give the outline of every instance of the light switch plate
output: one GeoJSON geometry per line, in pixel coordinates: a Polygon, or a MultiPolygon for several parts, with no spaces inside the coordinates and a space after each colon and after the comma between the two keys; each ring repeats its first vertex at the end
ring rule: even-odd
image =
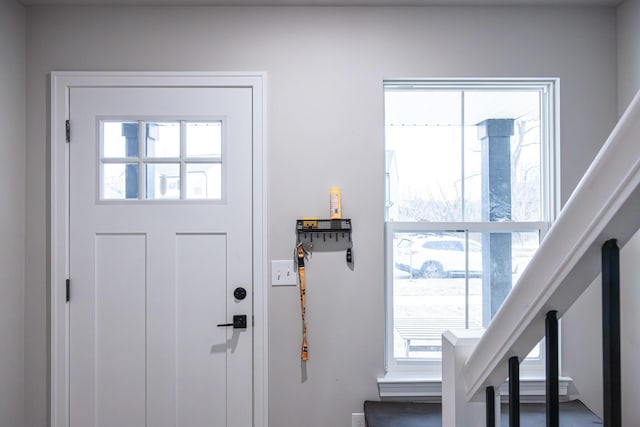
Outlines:
{"type": "Polygon", "coordinates": [[[365,418],[364,413],[352,413],[352,422],[351,426],[354,427],[366,427],[365,418]]]}
{"type": "Polygon", "coordinates": [[[297,274],[294,267],[294,260],[272,260],[271,272],[272,274],[272,286],[288,286],[297,284],[297,274]]]}

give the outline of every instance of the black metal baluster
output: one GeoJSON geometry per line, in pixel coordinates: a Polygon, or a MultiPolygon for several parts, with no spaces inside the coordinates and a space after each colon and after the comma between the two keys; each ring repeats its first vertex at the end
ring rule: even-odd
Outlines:
{"type": "Polygon", "coordinates": [[[486,388],[486,427],[495,427],[496,422],[495,421],[495,393],[494,388],[495,387],[491,386],[486,388]]]}
{"type": "Polygon", "coordinates": [[[519,362],[518,358],[514,356],[509,359],[509,427],[520,427],[520,400],[519,362]]]}
{"type": "Polygon", "coordinates": [[[551,311],[547,313],[545,324],[546,330],[546,407],[547,427],[559,427],[559,365],[558,348],[559,344],[558,337],[558,320],[556,311],[551,311]]]}
{"type": "Polygon", "coordinates": [[[604,427],[621,427],[621,374],[620,365],[621,361],[620,348],[620,285],[619,250],[616,239],[606,241],[602,248],[602,298],[603,332],[603,410],[604,417],[603,422],[604,427]]]}

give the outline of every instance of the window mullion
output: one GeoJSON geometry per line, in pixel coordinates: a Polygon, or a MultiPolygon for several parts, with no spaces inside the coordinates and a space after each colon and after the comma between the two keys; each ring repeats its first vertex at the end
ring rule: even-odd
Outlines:
{"type": "Polygon", "coordinates": [[[465,329],[469,329],[469,296],[470,298],[469,289],[469,233],[467,229],[464,234],[465,238],[464,237],[465,245],[465,329]]]}
{"type": "Polygon", "coordinates": [[[184,121],[180,121],[180,199],[185,201],[186,197],[186,164],[185,160],[186,156],[186,121],[182,120],[184,121]]]}
{"type": "Polygon", "coordinates": [[[550,225],[547,221],[533,222],[521,222],[515,221],[493,222],[418,222],[390,221],[386,223],[394,232],[416,233],[433,232],[441,232],[445,231],[452,232],[461,232],[465,231],[474,232],[505,232],[534,231],[539,230],[545,233],[549,229],[550,225]]]}
{"type": "Polygon", "coordinates": [[[462,221],[466,221],[465,204],[465,92],[461,91],[460,119],[461,147],[461,178],[460,176],[461,184],[461,217],[462,221]]]}
{"type": "Polygon", "coordinates": [[[146,156],[146,121],[139,121],[138,124],[138,199],[141,200],[146,199],[146,194],[144,190],[146,187],[146,175],[145,164],[143,160],[146,156]]]}

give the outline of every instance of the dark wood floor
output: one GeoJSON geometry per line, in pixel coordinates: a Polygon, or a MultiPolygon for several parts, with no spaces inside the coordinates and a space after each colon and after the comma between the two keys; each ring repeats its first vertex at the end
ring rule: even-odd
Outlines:
{"type": "Polygon", "coordinates": [[[364,404],[365,419],[367,427],[442,427],[441,404],[423,403],[385,402],[366,401],[364,404]]]}
{"type": "MultiPolygon", "coordinates": [[[[368,400],[364,405],[365,418],[367,427],[442,427],[441,407],[439,403],[376,402],[368,400]]],[[[579,401],[561,402],[560,411],[560,426],[565,427],[583,427],[602,425],[602,421],[579,401]]],[[[545,404],[527,403],[521,405],[521,427],[545,427],[546,421],[545,404]]],[[[503,403],[502,407],[501,426],[508,427],[508,406],[503,403]]]]}

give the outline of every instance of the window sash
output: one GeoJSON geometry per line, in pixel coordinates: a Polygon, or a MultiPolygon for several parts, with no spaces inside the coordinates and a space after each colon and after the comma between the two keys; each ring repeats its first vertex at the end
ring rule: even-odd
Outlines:
{"type": "MultiPolygon", "coordinates": [[[[557,106],[559,102],[559,79],[555,78],[489,78],[485,79],[390,79],[383,81],[383,92],[416,90],[435,91],[439,90],[448,91],[467,91],[471,90],[488,91],[497,90],[505,92],[509,91],[536,90],[540,92],[540,121],[541,133],[540,137],[541,163],[541,219],[552,222],[557,215],[560,204],[559,179],[559,147],[556,143],[559,138],[558,120],[559,112],[557,106]]],[[[390,194],[387,182],[385,185],[385,206],[390,207],[394,200],[389,200],[390,194]]],[[[390,172],[385,168],[385,176],[390,172]]],[[[385,222],[388,220],[385,209],[385,222]]],[[[383,127],[387,124],[385,119],[383,127]]]]}
{"type": "MultiPolygon", "coordinates": [[[[538,232],[541,242],[551,226],[550,222],[441,222],[437,223],[427,222],[385,222],[385,281],[387,285],[385,289],[386,318],[385,327],[385,363],[387,372],[401,373],[415,373],[419,370],[421,376],[434,377],[440,377],[441,361],[432,359],[411,359],[395,358],[394,353],[394,314],[393,310],[394,304],[393,280],[394,268],[393,262],[394,248],[394,234],[399,233],[424,233],[438,231],[449,231],[473,233],[502,232],[538,232]]],[[[524,360],[521,369],[522,373],[533,375],[540,372],[544,369],[544,342],[541,342],[540,358],[528,358],[524,360]]]]}

